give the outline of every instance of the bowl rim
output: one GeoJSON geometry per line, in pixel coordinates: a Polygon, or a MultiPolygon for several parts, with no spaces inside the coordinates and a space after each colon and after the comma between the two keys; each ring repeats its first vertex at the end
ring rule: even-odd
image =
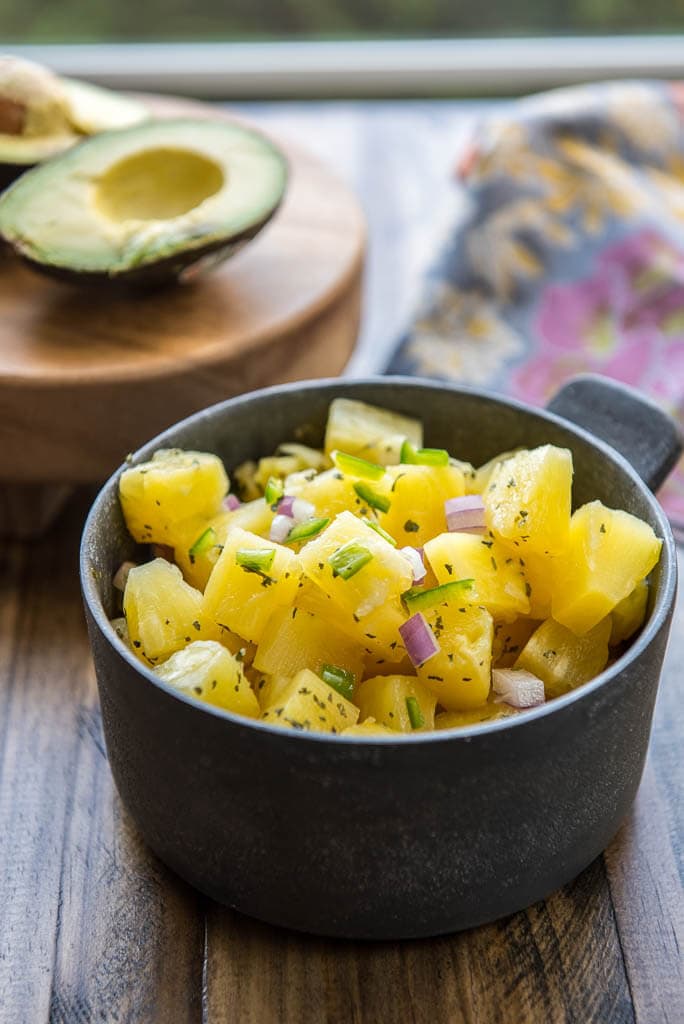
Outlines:
{"type": "Polygon", "coordinates": [[[370,375],[357,378],[319,378],[273,385],[230,398],[198,411],[172,425],[138,448],[110,476],[100,489],[90,509],[82,531],[79,559],[79,571],[84,604],[103,637],[118,655],[146,680],[171,697],[227,723],[279,737],[288,742],[398,748],[410,745],[470,740],[481,735],[523,728],[590,697],[612,681],[645,651],[658,634],[672,612],[677,584],[677,562],[675,542],[669,522],[657,499],[626,458],[610,445],[575,423],[547,410],[490,390],[433,379],[398,375],[370,375]],[[591,680],[543,704],[500,719],[423,732],[403,733],[393,736],[372,735],[368,736],[284,729],[268,722],[239,715],[182,693],[156,676],[152,670],[140,662],[119,637],[106,614],[100,597],[98,583],[89,563],[90,539],[103,512],[103,505],[125,469],[149,458],[153,451],[169,445],[169,436],[201,420],[220,418],[225,410],[297,391],[305,401],[307,392],[344,387],[354,388],[359,385],[391,385],[475,396],[557,425],[595,448],[627,476],[652,507],[663,543],[661,554],[661,581],[651,617],[637,638],[619,658],[591,680]]]}

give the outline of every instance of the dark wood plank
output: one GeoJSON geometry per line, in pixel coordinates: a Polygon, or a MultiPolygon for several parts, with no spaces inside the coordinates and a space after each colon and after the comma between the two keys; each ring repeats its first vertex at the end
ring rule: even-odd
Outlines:
{"type": "MultiPolygon", "coordinates": [[[[681,753],[684,730],[684,597],[680,591],[674,618],[672,635],[657,705],[649,758],[632,815],[604,856],[638,1024],[680,1024],[684,1019],[684,901],[682,891],[684,868],[683,816],[684,806],[684,762],[681,753]]],[[[679,550],[679,573],[684,575],[684,551],[679,550]]]]}
{"type": "Polygon", "coordinates": [[[71,509],[58,531],[40,543],[5,547],[0,598],[0,705],[2,712],[0,795],[0,1020],[19,1024],[88,1024],[116,1022],[135,1024],[170,1020],[184,1024],[197,1024],[202,1020],[201,990],[205,925],[194,893],[175,879],[144,847],[116,798],[104,754],[96,695],[77,581],[77,545],[84,506],[71,509]]]}
{"type": "Polygon", "coordinates": [[[209,951],[207,977],[208,1018],[213,1024],[282,1022],[342,1024],[352,1021],[394,1024],[399,1021],[427,1024],[449,1020],[449,1024],[502,1024],[537,1020],[555,1024],[582,1024],[587,1021],[634,1024],[631,999],[602,860],[597,861],[569,886],[545,902],[501,922],[467,932],[427,941],[377,944],[331,941],[290,933],[261,924],[214,905],[208,906],[207,929],[209,951]]]}

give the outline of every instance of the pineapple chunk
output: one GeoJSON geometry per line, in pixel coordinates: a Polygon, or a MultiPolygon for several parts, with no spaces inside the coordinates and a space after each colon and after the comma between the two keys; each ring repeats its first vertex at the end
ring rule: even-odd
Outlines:
{"type": "Polygon", "coordinates": [[[363,720],[371,718],[390,729],[400,732],[411,732],[417,729],[433,729],[436,701],[434,694],[414,677],[395,675],[382,675],[367,679],[359,685],[355,695],[363,720]],[[418,719],[415,727],[411,722],[408,703],[412,698],[417,704],[418,719]]]}
{"type": "Polygon", "coordinates": [[[368,718],[362,722],[344,729],[341,734],[348,736],[370,736],[381,735],[390,737],[395,735],[395,730],[387,727],[377,722],[372,718],[368,718]]]}
{"type": "MultiPolygon", "coordinates": [[[[354,641],[363,653],[367,667],[372,669],[371,675],[380,671],[378,666],[388,663],[396,665],[406,657],[399,630],[407,616],[398,598],[391,599],[358,621],[353,615],[340,615],[340,611],[333,598],[310,580],[306,578],[300,583],[294,605],[314,614],[324,622],[324,630],[329,623],[354,641]]],[[[409,674],[413,668],[409,665],[409,674]]]]}
{"type": "Polygon", "coordinates": [[[345,398],[339,398],[332,401],[329,411],[325,439],[325,451],[328,455],[335,449],[385,465],[399,462],[402,443],[407,440],[415,447],[423,447],[423,430],[420,421],[388,410],[345,398]]]}
{"type": "Polygon", "coordinates": [[[120,640],[132,651],[135,653],[135,651],[130,640],[127,623],[125,617],[121,617],[109,621],[120,640]]]}
{"type": "Polygon", "coordinates": [[[262,674],[257,677],[253,687],[257,697],[261,710],[265,710],[271,706],[277,703],[280,695],[291,682],[292,677],[279,674],[272,675],[262,674]]]}
{"type": "Polygon", "coordinates": [[[563,694],[598,675],[606,666],[608,659],[608,642],[611,630],[611,618],[608,616],[582,636],[578,636],[564,626],[550,619],[540,625],[525,645],[515,663],[515,669],[523,669],[543,680],[547,699],[563,694]]]}
{"type": "Polygon", "coordinates": [[[605,507],[599,500],[580,507],[572,516],[568,552],[554,567],[552,606],[554,619],[580,635],[588,631],[614,609],[657,564],[662,544],[648,524],[626,512],[605,507]]]}
{"type": "Polygon", "coordinates": [[[266,537],[275,514],[262,497],[231,511],[222,511],[210,519],[193,518],[173,527],[170,537],[170,542],[174,549],[174,559],[182,570],[186,580],[199,589],[203,590],[216,563],[230,531],[236,527],[266,537]]]}
{"type": "Polygon", "coordinates": [[[483,494],[486,490],[494,471],[502,463],[506,461],[523,449],[518,449],[510,451],[504,452],[496,456],[466,476],[467,490],[467,494],[483,494]]]}
{"type": "Polygon", "coordinates": [[[433,537],[446,529],[445,501],[450,498],[462,496],[465,492],[465,483],[463,471],[455,465],[437,466],[404,464],[388,468],[385,479],[378,487],[390,502],[388,512],[379,511],[378,523],[396,539],[399,545],[422,546],[433,537]]]}
{"type": "Polygon", "coordinates": [[[276,610],[269,620],[262,634],[253,663],[256,671],[293,677],[300,669],[308,668],[319,674],[323,664],[334,665],[352,673],[357,681],[361,678],[363,666],[362,653],[357,642],[338,630],[334,625],[303,609],[295,607],[287,607],[276,610]]]}
{"type": "Polygon", "coordinates": [[[222,630],[203,613],[201,593],[185,582],[179,568],[163,559],[159,558],[130,570],[123,599],[123,606],[131,644],[140,658],[151,663],[162,661],[194,640],[219,640],[222,630]]]}
{"type": "Polygon", "coordinates": [[[293,474],[312,469],[317,473],[330,467],[330,460],[321,451],[293,442],[279,445],[278,452],[275,456],[268,456],[260,459],[254,477],[255,484],[264,492],[269,478],[274,477],[284,479],[293,474]]]}
{"type": "Polygon", "coordinates": [[[223,511],[209,519],[196,517],[172,526],[168,542],[172,547],[174,560],[181,570],[186,581],[199,590],[203,590],[220,554],[227,530],[227,521],[234,513],[223,511]]]}
{"type": "Polygon", "coordinates": [[[457,532],[441,534],[425,544],[425,554],[440,584],[460,579],[474,579],[478,602],[486,607],[491,614],[498,619],[513,621],[517,616],[529,614],[530,607],[525,578],[520,559],[502,544],[489,538],[457,532]]]}
{"type": "Polygon", "coordinates": [[[167,660],[153,670],[158,677],[183,693],[194,696],[205,702],[251,718],[259,717],[259,705],[239,662],[225,647],[214,641],[194,641],[183,649],[176,652],[167,660]]]}
{"type": "Polygon", "coordinates": [[[338,514],[355,506],[357,496],[353,488],[354,481],[344,476],[335,468],[324,472],[307,481],[297,481],[294,488],[288,488],[288,492],[311,503],[314,507],[316,517],[333,519],[338,514]]]}
{"type": "Polygon", "coordinates": [[[462,711],[448,711],[442,712],[435,717],[435,729],[440,730],[462,727],[500,719],[512,716],[520,712],[509,705],[503,703],[499,704],[489,701],[486,703],[473,709],[462,711]]]}
{"type": "MultiPolygon", "coordinates": [[[[543,620],[551,617],[552,583],[554,572],[554,567],[560,560],[561,556],[541,555],[525,549],[523,557],[518,558],[526,581],[526,591],[529,597],[530,607],[529,614],[531,618],[543,620]]],[[[515,553],[519,556],[519,549],[515,553]]]]}
{"type": "Polygon", "coordinates": [[[649,589],[647,580],[642,580],[629,595],[617,604],[612,613],[612,626],[609,644],[613,646],[631,637],[642,624],[645,618],[649,589]]]}
{"type": "Polygon", "coordinates": [[[494,636],[492,648],[492,667],[501,668],[512,667],[517,659],[521,651],[533,633],[541,623],[537,620],[531,618],[521,617],[510,623],[494,622],[494,636]]]}
{"type": "Polygon", "coordinates": [[[229,483],[221,460],[213,454],[170,449],[156,451],[151,460],[125,470],[120,477],[119,490],[121,505],[128,529],[135,540],[141,543],[169,544],[173,527],[183,521],[195,517],[208,518],[220,512],[221,501],[228,489],[229,483]]]}
{"type": "Polygon", "coordinates": [[[478,707],[486,701],[489,693],[491,680],[491,655],[493,635],[493,620],[488,611],[482,607],[465,605],[459,606],[452,602],[440,604],[423,612],[425,618],[440,646],[440,651],[416,670],[419,678],[435,695],[438,701],[445,709],[457,711],[478,707]]]}
{"type": "Polygon", "coordinates": [[[347,700],[310,670],[303,668],[277,695],[277,701],[263,712],[261,718],[273,724],[300,730],[328,732],[340,732],[347,727],[356,723],[359,715],[359,708],[347,700]]]}
{"type": "Polygon", "coordinates": [[[408,562],[394,547],[350,512],[344,511],[321,534],[303,547],[299,555],[306,576],[332,597],[337,608],[335,613],[347,619],[362,618],[392,599],[396,599],[411,586],[413,575],[408,562]]]}
{"type": "Polygon", "coordinates": [[[301,574],[301,567],[295,554],[283,546],[237,527],[230,531],[220,556],[211,574],[205,590],[203,607],[207,617],[242,637],[257,644],[271,615],[279,608],[292,605],[301,574]],[[257,552],[266,557],[273,553],[273,559],[267,569],[256,569],[240,563],[248,552],[257,552]]]}
{"type": "Polygon", "coordinates": [[[522,450],[494,468],[483,498],[486,504],[488,525],[495,534],[510,545],[540,554],[560,554],[567,546],[570,520],[573,467],[571,452],[567,449],[547,445],[531,450],[522,450]]]}

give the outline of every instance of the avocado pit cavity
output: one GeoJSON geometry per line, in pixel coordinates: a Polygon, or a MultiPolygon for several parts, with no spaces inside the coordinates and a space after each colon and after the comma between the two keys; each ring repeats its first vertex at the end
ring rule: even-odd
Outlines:
{"type": "Polygon", "coordinates": [[[114,222],[129,221],[169,220],[187,214],[223,188],[225,180],[223,171],[216,162],[203,155],[189,150],[160,147],[137,152],[113,164],[95,183],[95,204],[101,215],[114,222]]]}

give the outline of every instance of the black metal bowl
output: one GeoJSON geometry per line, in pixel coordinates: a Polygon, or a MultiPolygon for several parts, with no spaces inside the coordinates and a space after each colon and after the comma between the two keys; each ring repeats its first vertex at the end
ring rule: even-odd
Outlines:
{"type": "Polygon", "coordinates": [[[135,464],[160,447],[176,446],[217,452],[229,467],[273,451],[279,442],[296,437],[320,445],[330,400],[342,394],[422,418],[428,445],[441,446],[478,465],[503,449],[552,443],[572,448],[575,463],[574,504],[597,498],[647,520],[665,543],[655,572],[646,624],[625,655],[593,681],[543,706],[514,717],[461,729],[397,738],[362,738],[300,733],[249,720],[181,696],[140,664],[118,639],[108,620],[116,611],[110,578],[121,560],[136,556],[118,505],[118,471],[98,495],[84,530],[81,559],[82,585],[100,695],[108,755],[119,794],[152,849],[187,881],[216,899],[271,923],[325,935],[380,939],[427,936],[476,925],[527,906],[573,878],[603,850],[630,809],[642,772],[676,589],[676,554],[668,522],[649,488],[660,484],[681,450],[675,427],[661,412],[622,387],[594,378],[578,379],[557,396],[549,413],[491,394],[412,379],[382,378],[360,381],[317,381],[280,386],[230,400],[193,416],[159,436],[134,455],[135,464]],[[582,421],[627,453],[639,472],[615,449],[563,416],[582,421]]]}

